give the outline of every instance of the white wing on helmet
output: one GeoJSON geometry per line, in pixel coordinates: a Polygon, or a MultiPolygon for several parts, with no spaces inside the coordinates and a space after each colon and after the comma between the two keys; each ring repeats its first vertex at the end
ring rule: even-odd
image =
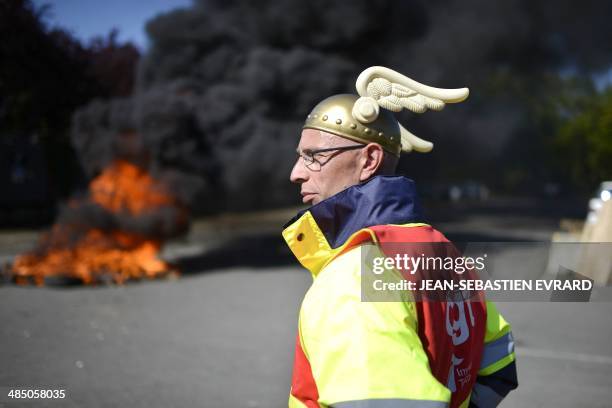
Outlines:
{"type": "MultiPolygon", "coordinates": [[[[364,123],[373,122],[378,116],[380,107],[396,112],[406,109],[416,113],[423,113],[429,109],[438,111],[443,109],[446,103],[457,103],[466,99],[469,94],[469,88],[449,89],[437,88],[424,85],[388,68],[380,66],[373,66],[363,71],[356,80],[356,88],[360,97],[353,106],[353,116],[358,120],[364,123]]],[[[433,143],[419,138],[406,129],[400,124],[402,151],[408,152],[414,150],[421,152],[428,152],[432,150],[433,143]]]]}

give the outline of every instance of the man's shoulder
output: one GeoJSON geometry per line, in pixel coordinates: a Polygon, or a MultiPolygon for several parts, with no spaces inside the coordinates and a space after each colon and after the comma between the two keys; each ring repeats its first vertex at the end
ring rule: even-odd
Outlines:
{"type": "Polygon", "coordinates": [[[367,301],[362,298],[362,280],[364,274],[371,274],[371,269],[363,270],[370,265],[369,258],[383,255],[379,246],[372,242],[367,242],[351,248],[338,256],[323,268],[304,297],[300,313],[301,329],[305,332],[319,328],[323,325],[334,327],[345,324],[349,321],[354,324],[360,321],[362,325],[380,321],[379,316],[386,315],[385,321],[393,321],[402,327],[406,324],[405,316],[414,314],[414,305],[401,302],[383,302],[367,301]]]}
{"type": "Polygon", "coordinates": [[[439,231],[430,225],[423,223],[408,223],[406,224],[395,224],[379,225],[368,227],[373,231],[380,242],[449,242],[449,240],[439,231]]]}
{"type": "Polygon", "coordinates": [[[371,251],[375,251],[379,249],[373,242],[365,242],[355,246],[350,247],[330,260],[328,264],[323,267],[314,280],[305,297],[304,302],[309,303],[310,301],[319,302],[323,299],[327,301],[333,301],[340,297],[347,301],[360,301],[361,297],[361,286],[362,268],[364,264],[363,257],[369,255],[371,251]]]}
{"type": "Polygon", "coordinates": [[[357,245],[349,247],[329,261],[329,263],[322,268],[319,274],[313,283],[313,288],[319,289],[326,288],[333,289],[334,287],[338,289],[343,288],[347,290],[353,290],[359,287],[360,282],[363,251],[376,246],[370,242],[364,242],[357,245]]]}

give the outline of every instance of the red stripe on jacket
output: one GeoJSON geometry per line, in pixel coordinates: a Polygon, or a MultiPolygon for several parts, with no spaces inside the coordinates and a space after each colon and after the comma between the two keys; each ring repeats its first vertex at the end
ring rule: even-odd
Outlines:
{"type": "Polygon", "coordinates": [[[301,346],[300,339],[298,334],[296,341],[295,356],[291,390],[291,394],[309,408],[320,408],[318,402],[319,396],[318,391],[312,372],[311,366],[301,346]]]}
{"type": "MultiPolygon", "coordinates": [[[[439,382],[448,387],[452,388],[449,379],[452,367],[455,388],[452,392],[450,408],[458,407],[470,394],[477,377],[484,344],[484,338],[486,327],[486,305],[481,293],[475,298],[462,304],[427,300],[415,302],[418,320],[418,334],[428,358],[432,373],[439,382]],[[469,337],[460,344],[452,344],[461,340],[461,332],[451,330],[455,336],[448,335],[447,312],[450,323],[460,326],[459,321],[467,323],[469,328],[469,337]],[[454,355],[456,365],[452,365],[454,355]]],[[[449,243],[449,245],[433,245],[433,252],[447,252],[434,254],[438,256],[461,256],[444,235],[430,226],[410,227],[384,225],[369,228],[374,231],[386,256],[394,257],[398,248],[401,253],[401,245],[384,245],[391,243],[423,243],[423,253],[431,253],[432,248],[427,248],[428,243],[449,243]]],[[[472,271],[464,272],[464,278],[469,279],[476,278],[472,271]]]]}

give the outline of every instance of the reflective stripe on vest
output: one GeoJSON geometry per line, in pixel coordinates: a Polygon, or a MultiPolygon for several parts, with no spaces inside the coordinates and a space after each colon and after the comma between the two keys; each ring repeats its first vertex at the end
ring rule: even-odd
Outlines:
{"type": "Polygon", "coordinates": [[[367,399],[369,400],[348,401],[346,402],[336,403],[330,406],[330,408],[444,408],[449,407],[447,403],[439,401],[421,400],[395,399],[367,399]]]}
{"type": "MultiPolygon", "coordinates": [[[[481,361],[479,374],[483,375],[487,372],[493,372],[502,367],[498,367],[494,370],[489,369],[501,361],[508,358],[514,354],[514,340],[511,332],[508,333],[490,343],[485,343],[482,359],[481,361]]],[[[509,359],[508,363],[512,361],[513,357],[509,359]]]]}

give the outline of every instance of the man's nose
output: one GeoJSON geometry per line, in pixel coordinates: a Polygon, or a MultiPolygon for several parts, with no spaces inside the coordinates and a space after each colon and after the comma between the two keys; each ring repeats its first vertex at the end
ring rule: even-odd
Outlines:
{"type": "Polygon", "coordinates": [[[308,180],[308,172],[304,164],[302,158],[298,157],[292,169],[290,176],[290,181],[293,183],[300,184],[308,180]]]}

